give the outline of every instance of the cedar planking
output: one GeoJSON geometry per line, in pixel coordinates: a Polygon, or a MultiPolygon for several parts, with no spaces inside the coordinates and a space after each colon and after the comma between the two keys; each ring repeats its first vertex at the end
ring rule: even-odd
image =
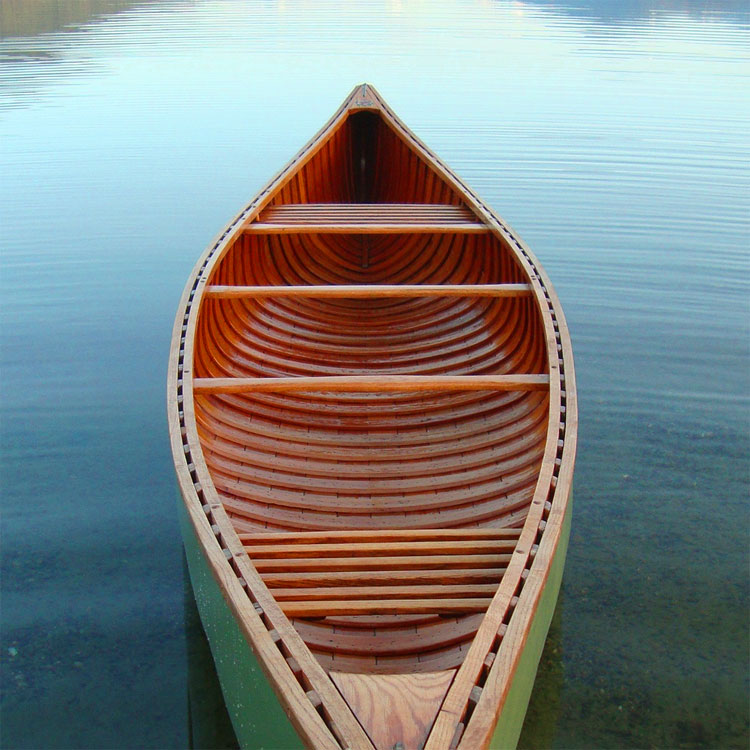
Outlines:
{"type": "MultiPolygon", "coordinates": [[[[559,302],[539,262],[515,234],[405,127],[370,85],[357,86],[326,126],[217,238],[198,261],[181,301],[173,334],[168,381],[169,432],[187,521],[183,528],[192,576],[205,564],[245,641],[248,660],[256,660],[300,741],[313,748],[482,748],[498,737],[513,745],[522,719],[509,708],[520,671],[536,667],[534,633],[545,634],[564,559],[577,431],[577,406],[570,339],[559,302]],[[429,690],[428,703],[417,707],[408,691],[429,690]]],[[[256,741],[245,733],[246,716],[231,715],[243,747],[256,741]]],[[[242,703],[229,678],[222,682],[229,706],[242,703]]],[[[205,624],[212,612],[198,587],[195,595],[205,624]]],[[[226,669],[218,635],[211,642],[218,662],[226,669]]]]}

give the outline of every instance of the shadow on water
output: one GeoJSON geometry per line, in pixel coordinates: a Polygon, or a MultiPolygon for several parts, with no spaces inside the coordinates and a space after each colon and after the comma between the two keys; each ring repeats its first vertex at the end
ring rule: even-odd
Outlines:
{"type": "Polygon", "coordinates": [[[195,600],[184,554],[183,554],[185,623],[188,675],[188,741],[190,750],[235,750],[239,748],[226,707],[207,638],[204,632],[195,600]]]}

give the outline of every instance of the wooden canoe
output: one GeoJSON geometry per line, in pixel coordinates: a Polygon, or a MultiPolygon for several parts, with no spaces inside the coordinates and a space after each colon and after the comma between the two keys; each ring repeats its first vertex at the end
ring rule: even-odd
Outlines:
{"type": "Polygon", "coordinates": [[[515,746],[560,583],[567,542],[577,425],[576,393],[570,339],[559,302],[543,269],[524,242],[401,123],[371,85],[357,86],[327,124],[220,234],[199,259],[181,299],[172,340],[168,381],[168,416],[191,580],[238,739],[245,746],[443,750],[515,746]]]}

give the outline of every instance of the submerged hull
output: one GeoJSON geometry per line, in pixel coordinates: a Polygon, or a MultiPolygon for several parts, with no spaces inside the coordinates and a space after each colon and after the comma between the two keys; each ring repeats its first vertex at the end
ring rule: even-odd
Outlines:
{"type": "Polygon", "coordinates": [[[168,393],[170,432],[183,505],[183,534],[197,601],[241,746],[384,748],[510,747],[516,743],[560,583],[568,535],[577,420],[572,355],[562,312],[547,277],[527,247],[400,122],[370,86],[357,87],[328,124],[220,235],[199,260],[181,302],[173,336],[168,393]]]}

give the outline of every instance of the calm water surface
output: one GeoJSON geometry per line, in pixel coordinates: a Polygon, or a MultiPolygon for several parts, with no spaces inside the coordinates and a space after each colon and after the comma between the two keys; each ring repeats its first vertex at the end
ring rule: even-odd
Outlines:
{"type": "Polygon", "coordinates": [[[750,11],[743,2],[601,2],[577,3],[478,1],[389,2],[1,0],[0,13],[0,140],[2,548],[2,746],[9,748],[180,748],[190,743],[226,746],[225,728],[189,726],[188,682],[205,688],[212,678],[184,580],[164,407],[166,361],[173,314],[189,269],[210,238],[323,123],[356,83],[370,80],[414,130],[511,223],[532,246],[557,286],[573,333],[580,393],[581,426],[573,534],[563,590],[522,743],[524,747],[593,748],[746,748],[748,743],[748,487],[750,359],[749,254],[750,11]]]}

